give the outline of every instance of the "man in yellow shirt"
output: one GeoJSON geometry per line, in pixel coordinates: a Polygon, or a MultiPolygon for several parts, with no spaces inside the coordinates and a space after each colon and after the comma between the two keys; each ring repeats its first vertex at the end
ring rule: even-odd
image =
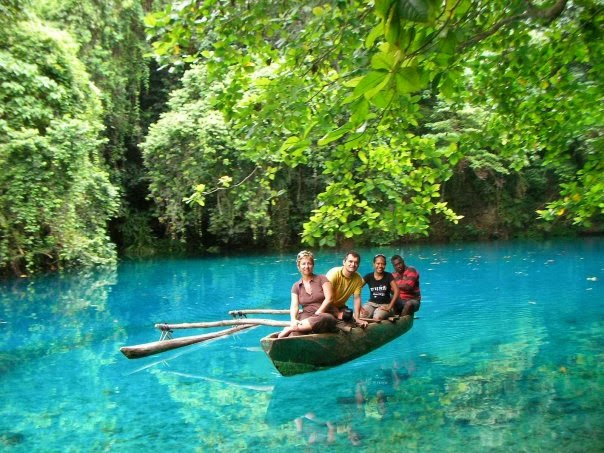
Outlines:
{"type": "MultiPolygon", "coordinates": [[[[342,311],[351,295],[353,295],[354,305],[353,316],[359,326],[364,327],[368,324],[360,320],[361,298],[361,289],[364,284],[362,277],[357,271],[360,264],[360,255],[354,251],[349,251],[346,255],[343,261],[343,266],[330,269],[326,275],[327,279],[331,282],[333,291],[331,305],[335,307],[338,311],[342,311]]],[[[317,311],[317,313],[323,312],[327,307],[324,303],[317,311]]]]}

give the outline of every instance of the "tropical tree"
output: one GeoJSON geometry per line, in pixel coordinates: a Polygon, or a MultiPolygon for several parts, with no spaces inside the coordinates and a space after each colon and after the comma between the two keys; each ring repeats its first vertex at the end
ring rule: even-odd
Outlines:
{"type": "MultiPolygon", "coordinates": [[[[204,68],[196,66],[184,74],[182,89],[172,92],[168,110],[152,128],[141,146],[150,181],[150,190],[159,218],[167,225],[171,237],[195,244],[200,240],[204,229],[220,242],[243,243],[249,240],[257,241],[260,237],[269,233],[270,218],[267,212],[273,194],[268,184],[257,184],[253,177],[254,173],[268,170],[257,167],[255,162],[247,157],[244,144],[234,136],[222,113],[209,105],[207,99],[224,88],[224,83],[218,82],[209,83],[204,68]],[[206,207],[207,215],[202,210],[189,208],[190,201],[196,201],[206,207]],[[219,184],[215,187],[207,187],[199,181],[213,181],[217,179],[219,184]],[[237,187],[237,194],[231,191],[231,187],[237,187]]],[[[263,180],[271,179],[271,175],[264,174],[263,180]]]]}
{"type": "MultiPolygon", "coordinates": [[[[453,223],[461,219],[449,206],[443,192],[445,183],[463,168],[503,175],[539,165],[551,172],[560,189],[539,214],[546,219],[567,218],[583,226],[602,217],[602,86],[602,3],[590,0],[532,2],[527,0],[501,1],[437,0],[314,1],[304,2],[260,0],[243,2],[186,0],[147,17],[146,21],[157,57],[165,64],[203,64],[211,81],[229,81],[223,90],[208,97],[208,103],[221,112],[245,144],[247,156],[261,170],[254,177],[304,165],[319,171],[322,187],[303,231],[303,239],[310,244],[332,245],[345,239],[365,236],[382,243],[408,234],[427,234],[431,223],[439,216],[453,223]],[[426,111],[436,100],[449,104],[451,111],[479,109],[482,113],[478,132],[428,134],[426,128],[426,111]]],[[[195,199],[203,203],[204,190],[200,190],[195,199]]],[[[212,187],[217,181],[199,180],[212,187]]]]}
{"type": "Polygon", "coordinates": [[[107,222],[116,210],[117,189],[111,184],[100,153],[102,122],[102,110],[98,92],[77,55],[77,45],[67,33],[46,25],[32,16],[27,19],[19,12],[15,16],[2,18],[0,26],[0,268],[12,268],[17,274],[42,268],[57,268],[71,264],[104,264],[114,262],[116,253],[107,236],[107,222]]]}
{"type": "MultiPolygon", "coordinates": [[[[148,192],[148,185],[144,174],[141,155],[138,146],[150,122],[157,120],[156,110],[166,103],[161,85],[150,79],[151,59],[144,55],[149,51],[143,26],[144,8],[165,2],[146,2],[126,0],[31,0],[33,10],[42,19],[68,32],[78,44],[78,58],[83,62],[92,81],[99,90],[99,96],[103,107],[102,156],[106,162],[112,183],[120,188],[120,207],[115,219],[111,223],[112,238],[120,245],[128,245],[139,249],[153,240],[149,225],[150,221],[149,208],[145,198],[148,192]]],[[[164,76],[161,81],[171,83],[171,78],[164,76]]]]}

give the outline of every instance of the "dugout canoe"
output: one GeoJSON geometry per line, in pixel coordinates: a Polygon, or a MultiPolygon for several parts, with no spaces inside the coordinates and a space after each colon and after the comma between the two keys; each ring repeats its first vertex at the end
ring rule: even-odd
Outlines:
{"type": "Polygon", "coordinates": [[[397,338],[410,330],[413,324],[413,316],[404,316],[382,321],[378,323],[371,323],[365,328],[354,327],[349,331],[340,330],[336,333],[312,334],[277,339],[278,332],[265,337],[261,339],[261,346],[278,371],[284,376],[289,376],[328,368],[345,363],[368,353],[397,338]]]}

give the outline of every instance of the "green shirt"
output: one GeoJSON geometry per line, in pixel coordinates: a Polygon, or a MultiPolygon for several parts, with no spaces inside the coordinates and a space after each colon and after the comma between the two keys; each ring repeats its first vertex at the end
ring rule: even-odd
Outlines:
{"type": "Polygon", "coordinates": [[[343,273],[343,266],[340,267],[334,267],[327,272],[326,276],[332,285],[333,291],[333,297],[332,304],[336,307],[340,308],[344,306],[352,294],[356,295],[360,295],[364,282],[360,274],[356,272],[348,279],[343,273]]]}

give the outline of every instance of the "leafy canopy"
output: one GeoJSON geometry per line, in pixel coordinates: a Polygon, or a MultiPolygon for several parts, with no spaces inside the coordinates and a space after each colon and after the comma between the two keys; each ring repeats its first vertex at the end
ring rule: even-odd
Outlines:
{"type": "Polygon", "coordinates": [[[537,161],[557,174],[561,195],[539,214],[546,219],[565,217],[584,225],[603,214],[601,77],[602,53],[602,4],[591,0],[530,2],[525,0],[504,1],[432,0],[318,1],[302,2],[267,0],[245,2],[185,0],[145,18],[156,55],[165,65],[203,64],[211,81],[230,81],[223,91],[209,95],[208,103],[223,114],[233,131],[245,142],[245,153],[252,162],[263,169],[306,166],[321,172],[323,188],[301,235],[308,244],[333,245],[345,239],[364,236],[383,243],[408,234],[427,234],[435,215],[455,223],[461,219],[444,200],[442,187],[469,155],[476,162],[507,161],[508,169],[517,172],[537,161]],[[483,133],[426,135],[426,112],[436,99],[450,104],[452,109],[480,108],[485,114],[480,125],[483,133]]]}

